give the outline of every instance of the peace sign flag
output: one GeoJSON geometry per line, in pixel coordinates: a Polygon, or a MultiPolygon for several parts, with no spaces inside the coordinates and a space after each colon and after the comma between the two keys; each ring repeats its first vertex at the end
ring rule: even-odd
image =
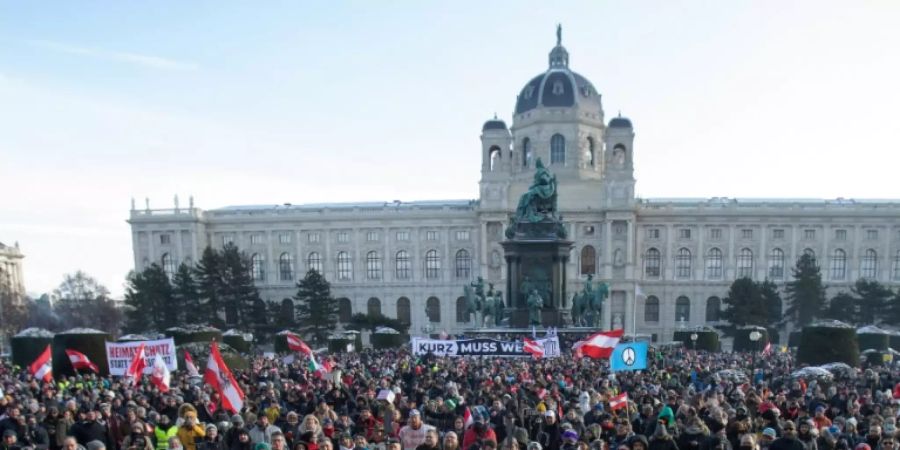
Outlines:
{"type": "Polygon", "coordinates": [[[648,344],[645,342],[631,342],[617,345],[610,357],[610,367],[612,371],[643,370],[647,368],[647,358],[648,344]]]}

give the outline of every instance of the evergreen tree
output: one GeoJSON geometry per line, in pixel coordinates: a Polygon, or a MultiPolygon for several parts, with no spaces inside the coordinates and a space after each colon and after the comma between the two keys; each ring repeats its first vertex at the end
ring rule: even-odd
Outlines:
{"type": "Polygon", "coordinates": [[[201,317],[200,322],[204,322],[212,325],[221,325],[219,314],[222,307],[220,299],[221,295],[223,279],[223,273],[222,255],[217,251],[210,247],[206,247],[194,271],[194,278],[201,301],[201,307],[198,311],[201,317]]]}
{"type": "Polygon", "coordinates": [[[766,306],[767,316],[766,326],[772,326],[782,321],[783,315],[783,302],[777,286],[774,282],[767,279],[758,284],[763,304],[766,306]]]}
{"type": "Polygon", "coordinates": [[[150,330],[161,331],[177,324],[178,308],[174,301],[172,286],[164,270],[159,265],[154,263],[141,272],[133,272],[129,274],[125,298],[125,303],[129,308],[126,313],[126,329],[130,332],[142,332],[150,330]]]}
{"type": "Polygon", "coordinates": [[[299,329],[306,335],[311,336],[318,345],[326,344],[329,333],[335,329],[338,321],[338,302],[331,296],[330,284],[318,271],[309,270],[305,276],[297,285],[298,291],[295,297],[297,301],[298,322],[301,324],[299,329]]]}
{"type": "Polygon", "coordinates": [[[230,243],[223,248],[221,255],[222,279],[220,302],[226,311],[226,319],[227,325],[232,325],[249,329],[254,325],[258,302],[262,301],[252,278],[250,259],[234,245],[230,243]]]}
{"type": "Polygon", "coordinates": [[[731,334],[736,328],[751,325],[766,327],[769,323],[770,316],[769,307],[763,297],[760,285],[749,278],[745,277],[736,280],[732,283],[727,296],[722,300],[726,307],[720,316],[729,325],[721,327],[727,334],[731,334]]]}
{"type": "Polygon", "coordinates": [[[851,294],[844,292],[840,292],[832,298],[829,304],[826,317],[836,320],[853,323],[857,323],[856,304],[856,300],[851,294]]]}
{"type": "Polygon", "coordinates": [[[796,324],[800,326],[807,325],[817,318],[822,316],[826,303],[825,287],[822,282],[820,269],[815,260],[811,255],[804,253],[798,260],[792,271],[794,279],[786,284],[787,299],[790,304],[785,313],[792,316],[796,324]]]}
{"type": "Polygon", "coordinates": [[[891,290],[878,282],[861,279],[859,279],[851,290],[854,295],[855,311],[855,323],[859,325],[874,325],[877,320],[884,318],[888,306],[894,294],[891,290]]]}
{"type": "Polygon", "coordinates": [[[185,264],[181,263],[173,279],[173,301],[179,310],[178,319],[179,323],[195,324],[203,322],[203,315],[201,311],[201,306],[199,290],[193,276],[194,274],[193,270],[185,264]]]}

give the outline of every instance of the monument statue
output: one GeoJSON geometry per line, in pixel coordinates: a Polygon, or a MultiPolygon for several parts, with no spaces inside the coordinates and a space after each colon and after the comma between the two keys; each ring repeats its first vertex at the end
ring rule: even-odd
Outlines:
{"type": "Polygon", "coordinates": [[[467,313],[475,324],[479,324],[479,315],[482,309],[482,299],[475,294],[475,289],[472,284],[464,286],[464,295],[466,299],[467,309],[467,313]]]}
{"type": "Polygon", "coordinates": [[[545,222],[553,225],[552,230],[557,237],[566,238],[566,231],[557,212],[557,181],[555,175],[551,175],[549,171],[545,168],[540,158],[538,158],[535,165],[536,169],[532,184],[529,188],[520,198],[516,210],[515,216],[510,219],[510,224],[506,230],[506,237],[510,239],[514,238],[519,224],[529,223],[533,224],[545,222]]]}
{"type": "Polygon", "coordinates": [[[529,325],[541,325],[541,312],[544,302],[537,290],[538,289],[533,289],[529,295],[527,301],[527,305],[529,313],[529,325]]]}
{"type": "Polygon", "coordinates": [[[589,275],[584,284],[583,290],[579,293],[574,294],[572,301],[572,308],[571,310],[573,325],[580,326],[599,327],[603,303],[609,292],[607,283],[600,283],[595,290],[592,283],[593,275],[589,275]]]}

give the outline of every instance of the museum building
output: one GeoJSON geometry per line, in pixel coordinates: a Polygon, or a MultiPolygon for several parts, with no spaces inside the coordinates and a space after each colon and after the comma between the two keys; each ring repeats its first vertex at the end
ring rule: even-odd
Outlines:
{"type": "Polygon", "coordinates": [[[135,268],[140,271],[155,262],[172,276],[180,263],[195,264],[206,246],[220,247],[232,242],[251,257],[252,273],[263,299],[272,302],[289,302],[306,270],[318,270],[330,281],[344,321],[357,312],[379,313],[411,323],[411,333],[456,332],[472,327],[462,288],[478,276],[503,291],[507,276],[503,250],[504,230],[521,194],[528,189],[539,157],[558,180],[559,209],[574,247],[566,265],[566,292],[577,293],[588,275],[609,285],[609,297],[602,312],[602,326],[651,335],[654,340],[670,340],[674,331],[685,326],[714,325],[719,321],[723,298],[735,278],[769,279],[784,286],[798,257],[807,252],[816,258],[831,294],[848,288],[859,278],[872,279],[894,287],[900,284],[900,202],[875,200],[742,199],[636,198],[633,158],[635,134],[632,122],[626,117],[605,118],[600,94],[589,80],[570,69],[569,56],[558,35],[546,69],[526,83],[518,93],[510,125],[496,118],[485,122],[481,131],[481,176],[478,200],[252,205],[203,210],[194,206],[157,209],[132,207],[130,212],[135,268]]]}

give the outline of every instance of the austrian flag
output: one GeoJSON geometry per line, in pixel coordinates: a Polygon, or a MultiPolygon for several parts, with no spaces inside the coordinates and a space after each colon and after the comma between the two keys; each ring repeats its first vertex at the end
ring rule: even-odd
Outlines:
{"type": "Polygon", "coordinates": [[[625,408],[627,407],[628,399],[627,393],[622,393],[618,395],[609,399],[610,410],[614,411],[618,409],[625,408]]]}
{"type": "Polygon", "coordinates": [[[132,387],[139,384],[146,367],[145,355],[145,344],[142,343],[133,357],[125,374],[125,378],[129,380],[132,387]]]}
{"type": "Polygon", "coordinates": [[[72,365],[75,370],[82,370],[87,369],[92,371],[95,373],[99,373],[99,367],[94,363],[84,354],[75,350],[70,349],[66,349],[65,351],[72,365]]]}
{"type": "Polygon", "coordinates": [[[603,358],[609,358],[615,348],[619,342],[624,333],[623,329],[609,331],[596,333],[582,341],[579,341],[573,345],[573,350],[578,354],[596,359],[603,358]]]}
{"type": "Polygon", "coordinates": [[[291,351],[300,352],[306,355],[312,355],[312,349],[296,335],[292,333],[288,333],[286,336],[287,345],[291,351]]]}
{"type": "Polygon", "coordinates": [[[52,363],[51,348],[49,344],[39,357],[29,366],[29,371],[34,378],[47,382],[52,382],[52,363]]]}
{"type": "Polygon", "coordinates": [[[222,407],[234,414],[238,414],[241,410],[243,406],[243,401],[245,396],[231,372],[225,363],[219,351],[218,344],[213,340],[211,347],[208,363],[204,376],[204,382],[213,387],[220,396],[222,400],[222,407]]]}
{"type": "Polygon", "coordinates": [[[522,339],[524,343],[523,347],[523,351],[530,354],[535,358],[541,358],[544,354],[544,347],[540,342],[527,338],[522,339]]]}

